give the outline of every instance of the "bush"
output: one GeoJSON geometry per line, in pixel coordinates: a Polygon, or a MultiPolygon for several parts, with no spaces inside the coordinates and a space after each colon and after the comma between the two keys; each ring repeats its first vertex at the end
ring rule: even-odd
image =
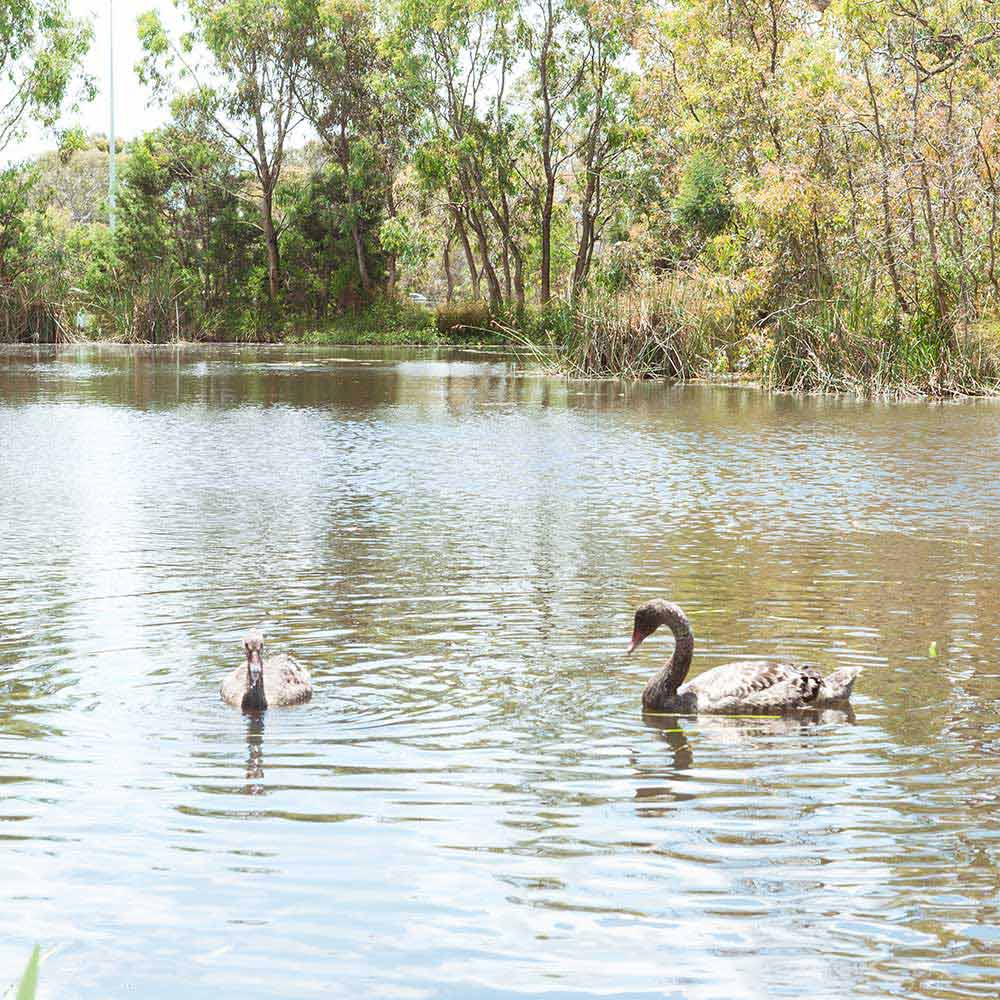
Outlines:
{"type": "Polygon", "coordinates": [[[482,299],[439,305],[436,312],[436,325],[439,333],[452,340],[469,339],[481,339],[484,334],[492,334],[496,329],[488,306],[482,299]]]}
{"type": "Polygon", "coordinates": [[[320,328],[289,335],[285,339],[292,343],[315,344],[329,344],[432,345],[438,342],[439,336],[435,327],[435,314],[426,307],[382,296],[363,312],[345,314],[320,328]]]}
{"type": "Polygon", "coordinates": [[[732,204],[724,166],[708,152],[696,152],[687,163],[681,176],[678,191],[673,203],[673,214],[679,225],[705,239],[719,233],[727,224],[732,212],[732,204]]]}

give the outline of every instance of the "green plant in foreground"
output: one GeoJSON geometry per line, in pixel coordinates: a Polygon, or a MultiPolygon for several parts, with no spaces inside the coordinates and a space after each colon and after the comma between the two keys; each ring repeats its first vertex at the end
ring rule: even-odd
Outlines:
{"type": "Polygon", "coordinates": [[[15,1000],[35,1000],[38,986],[40,955],[40,949],[38,945],[33,950],[30,960],[17,988],[15,1000]]]}

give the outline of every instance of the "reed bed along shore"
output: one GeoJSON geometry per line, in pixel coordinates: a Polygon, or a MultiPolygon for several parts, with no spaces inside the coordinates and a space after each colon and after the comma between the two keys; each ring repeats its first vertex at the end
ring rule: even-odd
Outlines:
{"type": "Polygon", "coordinates": [[[898,317],[859,291],[800,300],[769,311],[749,309],[736,284],[711,276],[672,277],[636,290],[615,294],[588,294],[574,305],[562,303],[519,328],[507,326],[507,334],[546,369],[584,377],[730,381],[744,379],[769,390],[848,393],[871,397],[954,397],[1000,395],[1000,338],[986,326],[963,328],[930,321],[925,315],[898,317]]]}

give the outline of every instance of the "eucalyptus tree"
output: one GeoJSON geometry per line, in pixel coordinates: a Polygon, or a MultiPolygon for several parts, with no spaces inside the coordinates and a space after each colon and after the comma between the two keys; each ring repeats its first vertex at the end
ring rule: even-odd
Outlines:
{"type": "MultiPolygon", "coordinates": [[[[85,22],[70,15],[66,0],[5,0],[0,6],[0,153],[21,136],[29,122],[36,121],[47,127],[55,124],[68,96],[82,58],[88,50],[92,39],[92,29],[85,22]]],[[[85,95],[93,94],[90,82],[85,76],[82,80],[85,95]]]]}
{"type": "Polygon", "coordinates": [[[474,290],[483,284],[491,304],[524,305],[528,283],[535,272],[538,301],[548,304],[561,273],[575,294],[586,282],[602,230],[619,206],[633,131],[631,78],[626,68],[638,7],[625,0],[521,0],[403,0],[401,17],[410,42],[423,58],[434,98],[429,106],[433,138],[422,146],[416,162],[429,181],[445,192],[454,224],[444,241],[446,253],[455,237],[464,251],[474,290]]]}
{"type": "Polygon", "coordinates": [[[563,206],[579,220],[570,287],[577,294],[588,276],[596,243],[608,218],[608,181],[627,156],[632,135],[630,77],[625,67],[641,7],[633,3],[595,3],[590,0],[531,0],[523,5],[519,35],[529,60],[532,102],[531,117],[539,164],[533,175],[539,239],[539,300],[545,305],[553,295],[553,232],[558,198],[561,193],[575,202],[563,206]],[[582,183],[572,184],[572,177],[582,178],[582,183]]]}
{"type": "Polygon", "coordinates": [[[888,5],[851,5],[829,11],[830,25],[838,33],[845,71],[853,73],[861,99],[855,102],[855,120],[862,123],[855,147],[865,158],[855,172],[851,195],[853,212],[868,221],[865,243],[876,248],[901,313],[927,311],[943,327],[967,326],[982,309],[984,296],[996,303],[1000,290],[997,258],[1000,245],[1000,207],[997,102],[1000,91],[1000,14],[993,5],[931,1],[888,5]]]}
{"type": "Polygon", "coordinates": [[[260,225],[267,251],[268,291],[272,303],[279,297],[281,282],[279,231],[275,219],[275,192],[279,184],[291,134],[304,120],[296,95],[299,80],[303,73],[311,27],[308,6],[288,0],[179,0],[188,17],[189,30],[176,39],[168,33],[156,12],[145,13],[139,20],[139,33],[145,55],[139,70],[162,96],[174,93],[174,73],[193,86],[176,101],[176,110],[189,120],[197,121],[249,167],[256,179],[260,225]]]}
{"type": "MultiPolygon", "coordinates": [[[[347,200],[346,217],[362,289],[369,295],[375,287],[362,230],[375,193],[384,216],[392,220],[397,214],[394,189],[398,173],[407,160],[419,126],[422,82],[404,51],[387,44],[374,7],[366,0],[302,0],[300,8],[310,24],[304,71],[296,80],[296,95],[303,115],[310,122],[340,173],[347,200]]],[[[395,255],[391,248],[387,249],[389,286],[395,285],[395,255]]]]}
{"type": "Polygon", "coordinates": [[[423,64],[428,87],[429,136],[416,152],[415,163],[428,185],[444,194],[454,230],[445,235],[445,246],[456,236],[463,250],[474,291],[478,296],[482,284],[494,309],[508,302],[523,306],[527,249],[523,217],[525,204],[522,162],[526,154],[526,135],[520,103],[516,93],[518,7],[508,0],[402,0],[399,30],[401,40],[423,64]]]}

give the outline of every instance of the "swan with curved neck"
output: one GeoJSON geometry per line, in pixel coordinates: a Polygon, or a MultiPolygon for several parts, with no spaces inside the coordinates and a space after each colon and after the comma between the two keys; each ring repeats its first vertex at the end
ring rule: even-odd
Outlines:
{"type": "Polygon", "coordinates": [[[626,652],[630,653],[661,626],[669,626],[675,641],[673,654],[661,671],[648,682],[643,693],[643,710],[692,714],[696,713],[779,712],[807,710],[845,703],[850,697],[854,682],[862,669],[858,667],[842,668],[825,677],[814,668],[764,660],[737,661],[712,668],[685,684],[694,653],[694,639],[687,616],[678,605],[657,598],[636,610],[632,640],[626,652]]]}
{"type": "Polygon", "coordinates": [[[219,693],[226,702],[247,712],[262,712],[269,708],[299,704],[309,700],[313,694],[309,672],[286,653],[264,659],[264,639],[262,633],[255,628],[242,639],[246,662],[235,668],[222,683],[219,693]]]}

